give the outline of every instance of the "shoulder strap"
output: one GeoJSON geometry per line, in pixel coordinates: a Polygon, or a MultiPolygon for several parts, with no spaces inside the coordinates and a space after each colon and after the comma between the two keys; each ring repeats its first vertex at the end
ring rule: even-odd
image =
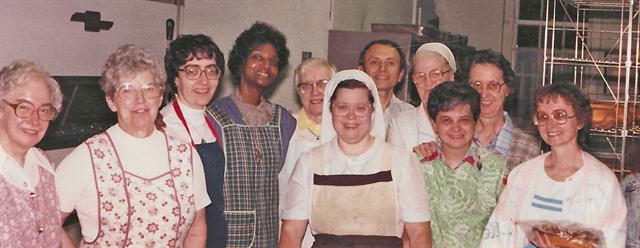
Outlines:
{"type": "MultiPolygon", "coordinates": [[[[244,125],[245,124],[241,113],[237,106],[230,97],[226,97],[221,99],[214,102],[211,107],[217,107],[220,111],[220,113],[224,113],[228,118],[229,123],[235,123],[244,125]]],[[[224,125],[228,125],[226,122],[224,125]]]]}

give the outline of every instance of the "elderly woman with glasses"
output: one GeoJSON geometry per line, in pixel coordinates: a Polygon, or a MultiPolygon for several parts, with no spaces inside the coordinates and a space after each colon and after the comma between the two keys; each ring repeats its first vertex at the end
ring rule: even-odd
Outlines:
{"type": "Polygon", "coordinates": [[[619,184],[611,169],[583,150],[586,146],[592,119],[592,110],[588,101],[575,86],[563,84],[553,84],[542,87],[536,91],[534,98],[536,108],[533,119],[543,140],[551,147],[551,151],[538,156],[520,165],[510,172],[506,186],[501,195],[498,203],[485,229],[481,247],[530,247],[530,242],[537,247],[553,247],[544,233],[537,236],[529,241],[516,222],[529,220],[569,221],[577,223],[589,228],[600,230],[604,233],[604,247],[624,247],[626,236],[626,204],[619,184]]]}
{"type": "Polygon", "coordinates": [[[507,112],[504,110],[505,102],[509,102],[509,99],[515,97],[515,74],[509,62],[502,54],[488,50],[484,50],[476,53],[469,58],[467,69],[467,77],[469,84],[480,92],[481,98],[481,111],[479,120],[476,125],[475,134],[482,147],[490,149],[494,149],[504,156],[507,161],[507,171],[524,162],[540,154],[540,142],[535,138],[515,126],[513,121],[507,112]]]}
{"type": "Polygon", "coordinates": [[[207,186],[207,190],[212,202],[206,209],[207,233],[207,247],[225,247],[227,233],[226,224],[223,214],[223,199],[222,192],[218,189],[222,188],[222,176],[224,172],[224,156],[218,133],[210,120],[206,118],[206,108],[211,101],[219,84],[219,79],[224,73],[224,55],[210,37],[198,33],[198,35],[182,35],[172,42],[165,56],[165,67],[167,74],[167,97],[173,100],[160,111],[167,126],[167,132],[173,133],[194,145],[203,163],[207,186]]]}
{"type": "MultiPolygon", "coordinates": [[[[322,110],[323,105],[324,91],[330,79],[337,71],[336,67],[325,59],[315,58],[311,58],[304,61],[298,66],[294,72],[294,84],[300,100],[302,107],[296,114],[297,122],[297,127],[291,139],[284,166],[279,175],[280,207],[280,211],[282,211],[286,195],[287,184],[295,166],[295,163],[302,153],[308,151],[309,149],[320,145],[322,110]]],[[[303,242],[303,247],[310,247],[313,242],[313,238],[308,231],[303,242]]]]}
{"type": "Polygon", "coordinates": [[[34,147],[44,136],[49,124],[56,116],[61,106],[62,96],[59,85],[43,67],[35,62],[19,60],[11,63],[0,70],[0,228],[0,246],[7,247],[56,247],[60,245],[61,239],[61,226],[58,199],[55,188],[54,173],[54,166],[44,152],[34,147]]]}
{"type": "Polygon", "coordinates": [[[385,129],[383,112],[375,84],[367,74],[358,70],[345,70],[334,75],[326,89],[323,104],[321,145],[303,154],[297,162],[288,186],[281,233],[280,247],[300,247],[308,225],[315,239],[313,247],[403,247],[401,237],[405,228],[408,235],[411,247],[431,247],[430,221],[428,195],[419,170],[419,162],[411,153],[384,142],[385,129]]]}
{"type": "MultiPolygon", "coordinates": [[[[105,132],[88,139],[65,158],[57,169],[56,182],[61,204],[62,220],[66,218],[73,209],[77,211],[82,231],[81,247],[103,247],[107,246],[130,247],[204,247],[206,240],[205,208],[210,202],[206,189],[202,162],[190,142],[157,131],[154,124],[162,101],[166,76],[159,63],[145,50],[133,45],[123,45],[107,59],[100,83],[109,108],[117,114],[118,123],[105,132]]],[[[71,241],[65,236],[68,245],[71,241]]]]}
{"type": "Polygon", "coordinates": [[[428,43],[419,47],[412,59],[412,78],[416,89],[421,100],[421,104],[413,110],[401,112],[391,119],[386,139],[390,143],[398,147],[406,149],[410,151],[416,146],[424,142],[431,142],[436,140],[436,135],[433,129],[432,122],[427,113],[427,101],[432,90],[438,85],[446,81],[452,81],[457,68],[456,62],[453,54],[449,48],[443,44],[439,43],[428,43]]]}

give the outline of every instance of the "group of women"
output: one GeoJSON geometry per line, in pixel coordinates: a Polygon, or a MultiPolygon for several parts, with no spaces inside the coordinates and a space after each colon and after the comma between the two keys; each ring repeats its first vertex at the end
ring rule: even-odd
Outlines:
{"type": "Polygon", "coordinates": [[[442,45],[428,44],[414,57],[413,81],[423,90],[421,107],[408,115],[423,114],[433,133],[434,145],[418,146],[419,156],[389,140],[378,91],[372,78],[360,70],[337,71],[327,60],[314,58],[304,61],[295,71],[293,82],[303,107],[293,117],[286,109],[265,99],[265,90],[276,80],[288,62],[289,53],[284,35],[268,24],[257,22],[237,37],[227,63],[237,88],[233,94],[210,103],[225,69],[224,55],[209,37],[202,35],[182,35],[170,44],[164,59],[165,69],[146,50],[131,44],[122,46],[108,58],[100,82],[108,107],[117,114],[117,124],[81,144],[56,168],[43,151],[34,148],[60,110],[63,97],[57,84],[48,72],[35,62],[17,61],[1,69],[0,76],[0,247],[75,247],[74,243],[61,228],[61,223],[75,210],[82,228],[81,247],[363,247],[447,247],[553,247],[544,235],[526,238],[518,223],[524,219],[567,220],[604,231],[606,247],[624,247],[626,207],[616,178],[606,166],[583,150],[592,119],[588,100],[574,86],[557,84],[542,87],[536,92],[533,122],[551,151],[540,155],[535,139],[515,127],[503,108],[506,97],[513,94],[515,76],[507,60],[497,53],[484,51],[476,53],[465,68],[466,82],[454,82],[443,74],[457,68],[450,50],[442,45]]]}

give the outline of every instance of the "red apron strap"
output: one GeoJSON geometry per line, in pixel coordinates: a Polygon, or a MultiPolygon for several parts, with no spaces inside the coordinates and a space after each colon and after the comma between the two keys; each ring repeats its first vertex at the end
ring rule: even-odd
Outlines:
{"type": "MultiPolygon", "coordinates": [[[[191,139],[191,134],[185,118],[178,103],[177,104],[178,99],[174,100],[172,104],[177,115],[180,120],[185,128],[190,137],[192,145],[195,147],[195,142],[194,144],[192,137],[191,139]]],[[[203,115],[203,117],[208,127],[218,142],[219,141],[221,145],[223,143],[222,142],[215,128],[211,122],[207,117],[206,119],[206,115],[203,115]]]]}

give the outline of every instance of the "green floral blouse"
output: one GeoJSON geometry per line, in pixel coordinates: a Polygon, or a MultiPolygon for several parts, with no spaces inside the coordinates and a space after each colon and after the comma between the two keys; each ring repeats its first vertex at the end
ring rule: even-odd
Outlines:
{"type": "Polygon", "coordinates": [[[427,158],[423,158],[422,166],[425,177],[425,181],[429,192],[432,234],[434,247],[440,248],[459,247],[478,247],[486,224],[494,208],[503,185],[503,179],[506,168],[506,160],[496,153],[488,151],[484,148],[479,148],[477,144],[472,144],[465,159],[458,166],[455,170],[446,166],[443,154],[439,152],[434,156],[427,158]]]}

